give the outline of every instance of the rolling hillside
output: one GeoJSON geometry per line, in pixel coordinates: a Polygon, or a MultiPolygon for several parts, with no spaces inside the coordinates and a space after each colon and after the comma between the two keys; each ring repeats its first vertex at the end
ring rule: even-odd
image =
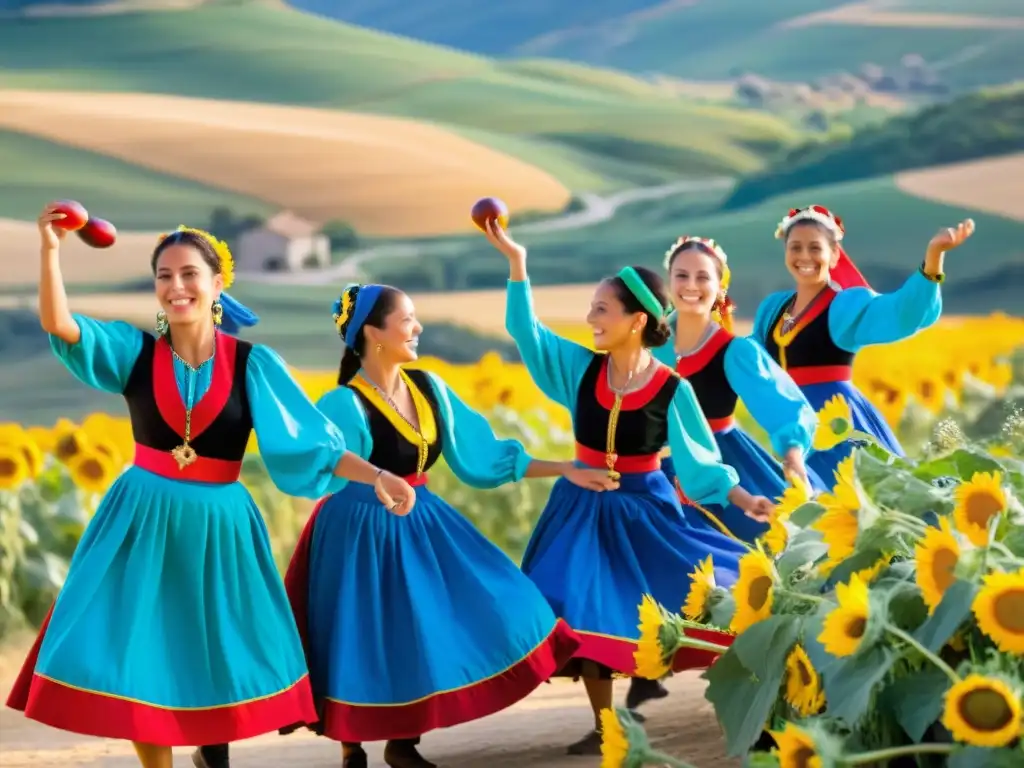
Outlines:
{"type": "Polygon", "coordinates": [[[905,54],[918,54],[940,71],[942,79],[957,91],[1021,78],[1024,66],[1018,54],[1024,35],[1024,6],[1012,0],[874,0],[852,3],[839,0],[608,0],[586,4],[566,4],[558,11],[542,0],[484,6],[464,0],[439,0],[412,11],[407,3],[391,0],[337,3],[326,0],[291,0],[293,5],[346,21],[486,54],[555,57],[642,73],[654,71],[700,80],[720,80],[748,70],[769,78],[802,80],[838,71],[857,71],[867,63],[888,67],[897,65],[905,54]]]}

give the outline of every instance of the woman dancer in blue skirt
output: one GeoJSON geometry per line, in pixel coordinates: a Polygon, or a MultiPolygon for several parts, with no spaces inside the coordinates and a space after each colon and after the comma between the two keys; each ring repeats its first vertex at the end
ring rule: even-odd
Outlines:
{"type": "MultiPolygon", "coordinates": [[[[620,484],[620,489],[599,493],[558,481],[529,542],[522,566],[560,616],[582,637],[582,646],[563,673],[583,677],[595,716],[595,730],[569,748],[569,754],[597,754],[600,748],[599,711],[612,706],[612,673],[633,676],[638,638],[637,607],[644,593],[670,608],[683,605],[690,586],[686,575],[711,553],[719,585],[734,584],[745,545],[717,531],[688,525],[675,491],[660,468],[660,450],[670,444],[685,495],[702,503],[733,504],[764,520],[774,512],[772,502],[739,487],[735,470],[722,463],[711,433],[688,384],[653,357],[649,349],[665,343],[670,335],[665,318],[668,302],[660,276],[644,268],[628,267],[598,285],[588,317],[598,354],[553,333],[535,318],[526,268],[526,252],[493,220],[486,231],[489,241],[510,260],[506,326],[535,382],[546,395],[572,412],[578,464],[605,468],[620,484]]],[[[671,668],[678,670],[706,666],[714,659],[708,652],[680,649],[671,668]]],[[[727,643],[729,637],[709,631],[702,636],[727,643]]]]}
{"type": "MultiPolygon", "coordinates": [[[[900,289],[888,294],[875,294],[840,244],[845,233],[842,220],[822,205],[790,210],[777,227],[776,237],[785,241],[785,264],[796,283],[796,290],[772,293],[758,306],[752,335],[791,376],[817,411],[838,395],[848,403],[853,428],[875,437],[882,446],[898,456],[904,453],[887,423],[865,396],[850,382],[855,354],[865,346],[895,342],[911,336],[937,322],[942,308],[940,286],[944,279],[943,268],[945,252],[961,245],[974,233],[974,222],[967,218],[956,227],[940,231],[927,245],[924,261],[900,289]]],[[[827,482],[831,482],[837,465],[852,452],[851,442],[845,440],[829,450],[815,451],[808,458],[808,466],[827,482]]]]}
{"type": "Polygon", "coordinates": [[[564,476],[571,483],[598,491],[616,487],[604,472],[530,458],[517,440],[497,440],[485,418],[467,407],[435,374],[401,368],[414,360],[421,328],[408,295],[388,285],[348,286],[335,306],[335,323],[346,344],[339,372],[339,387],[321,397],[318,406],[344,433],[348,445],[362,457],[403,477],[418,489],[416,514],[400,519],[388,514],[372,493],[351,484],[327,498],[306,527],[285,580],[305,645],[320,721],[315,730],[341,743],[345,768],[365,768],[368,760],[360,742],[387,740],[383,759],[394,768],[430,768],[416,748],[421,733],[489,716],[523,698],[567,663],[580,641],[515,563],[426,485],[429,470],[442,456],[460,481],[477,488],[492,488],[527,477],[564,476]]]}
{"type": "Polygon", "coordinates": [[[59,360],[83,383],[125,397],[136,442],[134,462],[109,488],[75,551],[65,583],[8,699],[8,705],[43,723],[76,733],[132,740],[144,768],[171,768],[171,746],[226,742],[265,733],[316,716],[302,649],[260,512],[238,479],[249,434],[254,429],[271,478],[285,493],[315,497],[348,480],[358,482],[400,514],[408,513],[416,495],[407,482],[347,451],[341,434],[312,405],[272,350],[238,340],[224,331],[255,324],[256,317],[222,291],[232,280],[232,262],[227,246],[203,231],[183,228],[161,239],[151,257],[159,312],[157,337],[122,322],[102,322],[70,313],[59,265],[59,242],[65,231],[53,226],[63,215],[48,206],[39,219],[42,244],[39,299],[41,323],[59,360]]]}

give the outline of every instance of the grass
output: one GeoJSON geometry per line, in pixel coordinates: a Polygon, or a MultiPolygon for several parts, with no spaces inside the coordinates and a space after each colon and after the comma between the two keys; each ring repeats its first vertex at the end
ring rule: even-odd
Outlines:
{"type": "Polygon", "coordinates": [[[213,207],[226,204],[240,215],[271,213],[271,207],[256,199],[195,182],[180,176],[151,170],[98,153],[79,149],[14,131],[0,130],[0,166],[3,180],[0,184],[0,216],[34,221],[45,201],[66,198],[77,199],[100,216],[112,218],[120,227],[139,230],[164,228],[184,222],[206,222],[213,207]]]}
{"type": "Polygon", "coordinates": [[[607,171],[590,152],[550,153],[550,139],[535,152],[530,137],[590,133],[595,128],[627,139],[689,149],[690,171],[743,171],[758,167],[764,155],[799,139],[799,132],[778,118],[753,112],[694,103],[657,93],[623,91],[620,76],[568,81],[535,72],[521,71],[486,58],[332,22],[295,11],[253,3],[205,5],[190,11],[68,18],[6,19],[0,27],[0,87],[37,90],[137,91],[219,99],[339,108],[416,118],[518,138],[517,155],[544,167],[546,160],[577,165],[576,174],[607,171]]]}

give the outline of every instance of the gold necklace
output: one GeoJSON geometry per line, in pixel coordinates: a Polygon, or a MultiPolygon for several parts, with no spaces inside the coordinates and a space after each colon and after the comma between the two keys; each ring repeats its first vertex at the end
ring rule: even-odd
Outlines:
{"type": "MultiPolygon", "coordinates": [[[[636,373],[636,368],[628,372],[626,383],[622,389],[617,389],[612,385],[611,378],[612,361],[609,357],[607,369],[607,385],[614,395],[614,402],[609,414],[606,436],[606,461],[607,473],[610,479],[619,480],[622,474],[615,470],[615,466],[618,457],[615,448],[615,444],[617,433],[617,428],[624,396],[629,390],[630,385],[636,373]]],[[[653,369],[653,356],[649,361],[645,371],[653,369]]]]}
{"type": "Polygon", "coordinates": [[[419,426],[413,424],[412,420],[408,418],[398,406],[394,399],[373,381],[365,372],[361,370],[360,375],[380,396],[388,405],[408,426],[417,437],[417,476],[422,475],[427,463],[429,452],[429,445],[419,426]]]}
{"type": "MultiPolygon", "coordinates": [[[[184,439],[183,443],[172,450],[171,454],[181,470],[194,463],[199,456],[190,444],[191,430],[191,417],[194,404],[194,388],[193,397],[189,399],[189,403],[185,410],[185,418],[184,439]]],[[[212,360],[212,357],[201,363],[198,368],[194,368],[172,349],[173,356],[184,365],[194,376],[198,375],[199,371],[212,360]]],[[[194,378],[190,380],[194,383],[194,378]]]]}

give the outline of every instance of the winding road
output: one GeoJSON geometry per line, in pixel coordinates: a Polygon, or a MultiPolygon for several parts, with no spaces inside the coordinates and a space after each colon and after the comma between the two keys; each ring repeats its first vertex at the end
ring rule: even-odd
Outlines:
{"type": "MultiPolygon", "coordinates": [[[[517,226],[515,234],[536,234],[580,229],[611,220],[622,207],[636,202],[662,200],[676,195],[704,191],[723,191],[735,183],[733,179],[724,176],[678,181],[660,185],[627,189],[604,196],[593,193],[579,194],[584,209],[517,226]]],[[[435,247],[428,244],[399,244],[372,247],[354,252],[338,263],[324,269],[291,273],[273,272],[238,272],[238,278],[244,282],[283,285],[320,285],[360,279],[362,265],[372,258],[409,258],[426,256],[445,247],[444,242],[435,247]]]]}

